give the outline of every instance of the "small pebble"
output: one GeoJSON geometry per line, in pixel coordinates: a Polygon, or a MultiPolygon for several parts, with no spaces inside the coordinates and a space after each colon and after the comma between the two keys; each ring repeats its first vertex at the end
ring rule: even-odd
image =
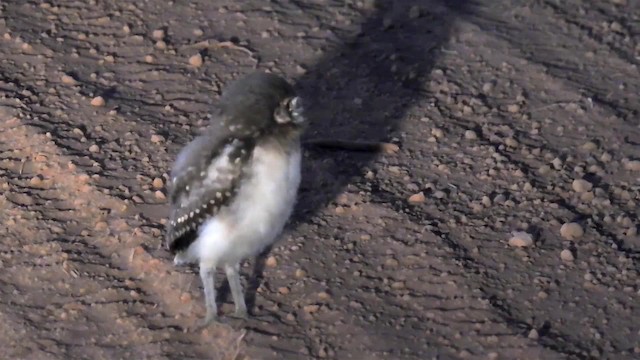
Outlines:
{"type": "Polygon", "coordinates": [[[100,151],[100,149],[98,145],[94,144],[89,147],[89,151],[92,153],[96,153],[100,151]]]}
{"type": "Polygon", "coordinates": [[[48,159],[47,155],[43,154],[39,154],[37,155],[36,155],[34,160],[37,162],[43,163],[41,162],[46,162],[48,159]]]}
{"type": "Polygon", "coordinates": [[[595,143],[591,141],[589,141],[582,145],[583,150],[590,151],[594,151],[598,149],[598,145],[595,143]]]}
{"type": "Polygon", "coordinates": [[[30,185],[35,186],[40,186],[42,183],[42,178],[39,176],[34,176],[34,177],[30,179],[30,185]]]}
{"type": "Polygon", "coordinates": [[[389,267],[397,267],[399,264],[398,260],[397,260],[393,258],[390,258],[385,261],[385,265],[389,267]]]}
{"type": "Polygon", "coordinates": [[[187,303],[191,302],[192,297],[191,296],[189,293],[185,292],[181,294],[180,299],[182,303],[187,303]]]}
{"type": "Polygon", "coordinates": [[[91,102],[90,102],[92,106],[97,107],[103,107],[105,104],[106,103],[103,97],[101,96],[97,96],[92,99],[91,102]]]}
{"type": "Polygon", "coordinates": [[[624,166],[625,169],[631,171],[640,171],[640,160],[630,160],[632,161],[628,161],[624,166]]]}
{"type": "Polygon", "coordinates": [[[268,257],[265,264],[269,267],[276,267],[278,263],[276,257],[272,256],[268,257]]]}
{"type": "Polygon", "coordinates": [[[582,179],[575,179],[572,184],[572,187],[575,192],[579,193],[583,193],[588,192],[592,190],[593,186],[591,183],[586,180],[582,179]]]}
{"type": "Polygon", "coordinates": [[[565,249],[561,251],[560,256],[562,260],[568,262],[572,262],[574,261],[574,257],[573,253],[569,250],[567,249],[565,249]]]}
{"type": "Polygon", "coordinates": [[[164,186],[164,182],[161,178],[157,177],[153,179],[152,186],[156,189],[162,189],[164,186]]]}
{"type": "Polygon", "coordinates": [[[581,225],[577,223],[573,222],[569,223],[566,223],[561,226],[560,233],[562,237],[568,240],[574,240],[583,236],[584,235],[584,231],[581,225]]]}
{"type": "Polygon", "coordinates": [[[108,223],[104,221],[99,221],[95,224],[94,229],[98,231],[103,231],[107,229],[108,229],[108,223]]]}
{"type": "Polygon", "coordinates": [[[389,166],[388,169],[390,173],[396,174],[400,174],[402,173],[402,169],[400,167],[396,166],[389,166]]]}
{"type": "Polygon", "coordinates": [[[415,19],[420,17],[421,15],[421,10],[420,6],[416,5],[414,5],[410,7],[409,12],[409,18],[411,19],[415,19]]]}
{"type": "Polygon", "coordinates": [[[466,130],[464,134],[464,137],[468,140],[474,140],[478,138],[478,136],[476,132],[472,130],[466,130]]]}
{"type": "Polygon", "coordinates": [[[533,245],[534,243],[532,235],[526,232],[517,231],[513,231],[515,232],[512,232],[512,236],[509,240],[509,245],[515,247],[528,247],[533,245]]]}
{"type": "Polygon", "coordinates": [[[447,195],[444,191],[438,190],[433,193],[433,197],[438,199],[442,199],[446,197],[447,195]]]}
{"type": "Polygon", "coordinates": [[[521,108],[520,105],[516,104],[510,104],[512,105],[508,105],[507,110],[511,113],[517,113],[519,112],[521,108]]]}
{"type": "Polygon", "coordinates": [[[305,278],[307,274],[305,270],[301,269],[297,269],[295,272],[295,277],[299,279],[305,278]]]}
{"type": "Polygon", "coordinates": [[[134,248],[134,255],[138,256],[141,255],[146,254],[146,250],[142,246],[138,246],[134,248]]]}
{"type": "Polygon", "coordinates": [[[411,204],[417,204],[424,203],[426,199],[424,193],[422,192],[420,192],[412,195],[408,198],[408,202],[411,204]]]}
{"type": "Polygon", "coordinates": [[[199,67],[203,65],[203,59],[202,55],[198,53],[194,55],[189,58],[189,64],[194,67],[199,67]]]}
{"type": "Polygon", "coordinates": [[[393,154],[397,153],[400,149],[400,148],[397,144],[389,143],[383,143],[382,142],[381,147],[384,153],[389,154],[393,154]]]}
{"type": "Polygon", "coordinates": [[[33,47],[29,44],[27,43],[23,43],[21,47],[21,50],[26,53],[31,53],[33,51],[33,47]]]}
{"type": "Polygon", "coordinates": [[[155,40],[163,40],[165,36],[165,31],[161,29],[157,29],[153,31],[152,36],[155,40]]]}
{"type": "Polygon", "coordinates": [[[535,329],[531,329],[528,335],[528,338],[534,340],[535,340],[539,338],[539,334],[537,330],[535,329]]]}
{"type": "Polygon", "coordinates": [[[299,64],[297,65],[296,66],[296,73],[302,75],[307,73],[307,70],[303,65],[299,64]]]}
{"type": "Polygon", "coordinates": [[[470,209],[475,213],[479,213],[484,209],[483,205],[480,204],[476,202],[471,202],[469,205],[470,209]]]}
{"type": "Polygon", "coordinates": [[[320,306],[318,305],[312,304],[314,305],[305,305],[303,308],[304,312],[310,314],[314,313],[318,311],[320,306]]]}
{"type": "Polygon", "coordinates": [[[542,165],[538,170],[539,174],[544,175],[548,174],[551,170],[551,167],[547,165],[542,165]]]}
{"type": "Polygon", "coordinates": [[[290,289],[287,287],[280,287],[279,286],[278,291],[281,295],[286,295],[290,293],[290,289]]]}
{"type": "Polygon", "coordinates": [[[511,137],[509,137],[505,139],[504,143],[509,147],[514,148],[518,146],[518,141],[511,137]]]}
{"type": "Polygon", "coordinates": [[[61,80],[64,84],[69,85],[76,85],[77,83],[77,82],[72,76],[65,74],[61,77],[61,80]]]}
{"type": "Polygon", "coordinates": [[[162,135],[154,134],[152,135],[151,136],[151,142],[156,144],[164,142],[165,139],[164,138],[162,135]]]}
{"type": "Polygon", "coordinates": [[[166,200],[166,196],[162,191],[158,190],[154,193],[156,198],[156,199],[161,200],[166,200]]]}

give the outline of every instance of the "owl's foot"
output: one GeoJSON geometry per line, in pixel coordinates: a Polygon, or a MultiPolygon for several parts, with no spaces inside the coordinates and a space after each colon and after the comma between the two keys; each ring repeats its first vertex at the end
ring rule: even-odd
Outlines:
{"type": "Polygon", "coordinates": [[[197,321],[196,325],[194,325],[190,332],[199,332],[205,329],[214,324],[216,324],[220,322],[217,316],[215,315],[209,315],[209,314],[204,318],[197,321]]]}
{"type": "Polygon", "coordinates": [[[229,314],[228,316],[236,319],[247,320],[249,319],[249,315],[246,309],[237,309],[233,314],[229,314]]]}

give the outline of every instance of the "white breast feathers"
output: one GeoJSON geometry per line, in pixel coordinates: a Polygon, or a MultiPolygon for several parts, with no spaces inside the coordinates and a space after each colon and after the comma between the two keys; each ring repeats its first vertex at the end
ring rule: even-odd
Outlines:
{"type": "MultiPolygon", "coordinates": [[[[176,261],[192,261],[199,262],[203,265],[220,266],[224,264],[233,264],[247,257],[257,254],[277,238],[291,214],[294,206],[301,177],[301,153],[299,145],[296,141],[294,148],[285,149],[276,141],[264,141],[256,146],[249,164],[249,168],[242,181],[237,193],[229,207],[204,223],[201,227],[198,238],[187,250],[185,254],[177,254],[176,261]]],[[[209,171],[218,171],[219,168],[210,167],[209,171]]]]}

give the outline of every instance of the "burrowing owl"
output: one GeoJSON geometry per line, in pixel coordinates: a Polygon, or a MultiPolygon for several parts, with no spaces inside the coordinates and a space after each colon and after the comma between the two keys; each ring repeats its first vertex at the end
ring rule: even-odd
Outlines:
{"type": "Polygon", "coordinates": [[[166,235],[166,247],[175,255],[174,264],[198,263],[204,290],[207,314],[201,326],[206,326],[218,318],[214,282],[215,269],[219,266],[225,269],[238,317],[247,317],[247,311],[239,273],[241,261],[260,252],[277,239],[293,210],[301,177],[301,156],[300,137],[305,124],[302,102],[289,83],[279,76],[266,73],[254,73],[231,84],[223,92],[208,128],[191,142],[179,153],[171,170],[170,214],[166,235]]]}

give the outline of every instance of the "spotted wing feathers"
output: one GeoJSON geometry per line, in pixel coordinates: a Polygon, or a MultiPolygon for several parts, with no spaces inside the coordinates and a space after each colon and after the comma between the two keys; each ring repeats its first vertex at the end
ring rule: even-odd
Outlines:
{"type": "Polygon", "coordinates": [[[226,206],[232,202],[242,180],[248,160],[253,148],[253,144],[251,140],[229,139],[216,139],[209,136],[200,136],[185,147],[178,156],[171,172],[172,186],[170,196],[170,213],[166,236],[166,247],[173,252],[184,250],[195,240],[199,226],[208,219],[216,215],[226,206]]]}

